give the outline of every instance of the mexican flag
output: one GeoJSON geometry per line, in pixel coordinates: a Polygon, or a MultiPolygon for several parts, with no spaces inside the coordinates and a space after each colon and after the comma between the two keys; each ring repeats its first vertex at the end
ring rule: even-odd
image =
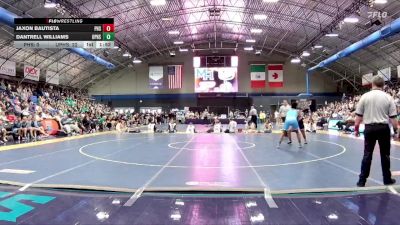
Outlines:
{"type": "Polygon", "coordinates": [[[263,65],[252,65],[250,66],[251,84],[251,88],[264,88],[266,87],[265,72],[265,64],[261,64],[263,65]]]}
{"type": "Polygon", "coordinates": [[[283,87],[283,65],[281,64],[269,64],[268,67],[268,78],[269,86],[272,87],[283,87]]]}

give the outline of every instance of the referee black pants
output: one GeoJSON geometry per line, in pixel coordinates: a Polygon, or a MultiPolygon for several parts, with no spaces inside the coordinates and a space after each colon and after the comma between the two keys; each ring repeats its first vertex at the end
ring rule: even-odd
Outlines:
{"type": "Polygon", "coordinates": [[[391,137],[389,125],[385,124],[375,124],[371,125],[365,125],[365,129],[364,134],[365,138],[364,149],[364,154],[362,162],[361,169],[360,180],[365,181],[369,177],[371,164],[374,148],[376,144],[376,141],[378,141],[380,151],[383,179],[385,183],[391,181],[390,161],[390,157],[391,137]]]}
{"type": "Polygon", "coordinates": [[[251,122],[253,122],[254,123],[256,128],[257,128],[257,116],[256,115],[252,115],[251,118],[251,122]]]}

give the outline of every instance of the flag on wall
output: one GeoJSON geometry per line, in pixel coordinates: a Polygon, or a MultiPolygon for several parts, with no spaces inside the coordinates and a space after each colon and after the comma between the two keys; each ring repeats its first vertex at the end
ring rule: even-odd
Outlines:
{"type": "Polygon", "coordinates": [[[269,64],[268,67],[268,78],[269,86],[272,87],[283,87],[283,65],[281,64],[269,64]]]}
{"type": "Polygon", "coordinates": [[[265,72],[265,64],[254,65],[254,64],[250,66],[251,84],[251,88],[264,88],[266,87],[265,72]]]}
{"type": "Polygon", "coordinates": [[[167,66],[168,85],[168,88],[171,89],[178,89],[182,88],[182,65],[171,65],[167,66]]]}
{"type": "Polygon", "coordinates": [[[149,69],[149,87],[152,89],[162,89],[163,87],[164,73],[163,66],[150,66],[149,69]]]}

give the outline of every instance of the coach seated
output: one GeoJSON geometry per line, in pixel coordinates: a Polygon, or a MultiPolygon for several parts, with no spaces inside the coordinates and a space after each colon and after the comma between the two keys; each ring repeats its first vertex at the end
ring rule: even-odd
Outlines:
{"type": "Polygon", "coordinates": [[[127,131],[127,129],[126,122],[123,120],[119,120],[116,125],[116,131],[122,133],[127,131]]]}
{"type": "Polygon", "coordinates": [[[176,133],[177,131],[177,125],[175,121],[173,120],[175,119],[171,119],[169,123],[168,124],[168,130],[167,128],[168,133],[176,133]]]}
{"type": "Polygon", "coordinates": [[[215,119],[213,129],[213,133],[222,133],[222,126],[221,122],[217,119],[215,119]]]}
{"type": "Polygon", "coordinates": [[[191,134],[196,133],[196,131],[195,127],[191,121],[187,127],[186,132],[186,133],[191,134]]]}
{"type": "Polygon", "coordinates": [[[237,123],[233,118],[233,116],[232,116],[229,121],[228,128],[225,132],[226,133],[236,133],[237,131],[237,123]]]}
{"type": "Polygon", "coordinates": [[[72,116],[71,114],[67,115],[63,115],[65,116],[60,120],[62,127],[68,136],[69,135],[76,134],[80,134],[81,132],[81,131],[75,120],[72,116]]]}
{"type": "Polygon", "coordinates": [[[271,121],[268,119],[267,119],[264,124],[264,133],[272,133],[273,126],[271,121]]]}
{"type": "Polygon", "coordinates": [[[5,144],[7,141],[8,140],[7,135],[7,131],[5,126],[5,122],[1,117],[0,119],[0,144],[5,144]]]}

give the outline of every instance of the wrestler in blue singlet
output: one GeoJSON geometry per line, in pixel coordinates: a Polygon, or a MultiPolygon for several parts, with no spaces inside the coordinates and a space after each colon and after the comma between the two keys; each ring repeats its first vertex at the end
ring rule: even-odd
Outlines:
{"type": "Polygon", "coordinates": [[[299,129],[298,118],[298,111],[295,109],[290,109],[287,113],[286,118],[283,129],[286,131],[288,131],[291,126],[292,130],[297,130],[299,129]]]}

